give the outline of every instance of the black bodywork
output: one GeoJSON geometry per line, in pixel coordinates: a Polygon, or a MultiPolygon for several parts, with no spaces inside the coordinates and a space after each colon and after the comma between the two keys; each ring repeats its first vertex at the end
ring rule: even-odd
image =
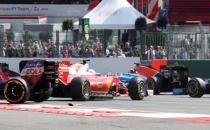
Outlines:
{"type": "Polygon", "coordinates": [[[52,61],[48,61],[36,59],[37,60],[26,60],[22,61],[19,63],[19,67],[20,75],[9,79],[4,85],[3,88],[3,93],[4,97],[8,102],[13,103],[23,103],[28,100],[31,100],[37,102],[41,102],[48,99],[51,96],[52,92],[52,87],[55,83],[57,76],[57,67],[56,62],[52,61]]]}
{"type": "Polygon", "coordinates": [[[160,72],[155,75],[152,77],[147,79],[148,90],[149,89],[153,89],[155,95],[159,94],[161,92],[172,92],[174,88],[184,88],[186,91],[186,87],[188,82],[188,68],[184,66],[174,65],[169,65],[165,66],[161,66],[160,68],[160,72]]]}

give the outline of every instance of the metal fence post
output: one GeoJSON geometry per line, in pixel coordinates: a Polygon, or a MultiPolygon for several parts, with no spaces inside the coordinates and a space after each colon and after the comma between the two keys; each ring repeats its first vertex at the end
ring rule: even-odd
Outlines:
{"type": "Polygon", "coordinates": [[[200,51],[201,55],[200,53],[200,59],[205,59],[205,40],[204,42],[205,38],[203,30],[202,25],[200,22],[199,26],[201,37],[200,42],[201,46],[200,51]]]}
{"type": "Polygon", "coordinates": [[[0,57],[3,57],[3,41],[4,33],[2,32],[0,32],[0,57]]]}
{"type": "Polygon", "coordinates": [[[56,47],[57,53],[56,51],[56,55],[58,58],[60,54],[59,45],[60,47],[59,36],[59,31],[56,31],[56,47]]]}

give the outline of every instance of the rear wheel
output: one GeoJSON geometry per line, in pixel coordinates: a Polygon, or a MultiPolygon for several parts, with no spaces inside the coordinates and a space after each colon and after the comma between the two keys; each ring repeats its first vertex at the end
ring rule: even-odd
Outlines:
{"type": "Polygon", "coordinates": [[[202,97],[205,92],[205,81],[201,80],[203,79],[198,78],[194,78],[190,80],[187,85],[187,89],[190,97],[197,98],[202,97]]]}
{"type": "Polygon", "coordinates": [[[160,86],[159,88],[161,80],[160,82],[159,79],[160,78],[155,77],[151,77],[149,78],[148,78],[146,82],[147,86],[147,89],[152,90],[153,90],[153,94],[155,95],[159,95],[160,93],[160,86]]]}
{"type": "Polygon", "coordinates": [[[143,100],[143,99],[145,95],[145,90],[144,81],[141,80],[143,79],[137,78],[132,78],[129,82],[127,86],[129,95],[132,100],[143,100]]]}
{"type": "Polygon", "coordinates": [[[89,100],[90,98],[90,84],[88,80],[84,78],[80,77],[77,77],[73,79],[70,84],[70,90],[71,96],[73,100],[82,101],[89,100]]]}
{"type": "Polygon", "coordinates": [[[3,94],[4,93],[5,98],[8,102],[17,104],[19,103],[23,103],[29,99],[30,94],[30,90],[26,82],[24,81],[26,80],[20,79],[12,79],[5,83],[3,94]]]}

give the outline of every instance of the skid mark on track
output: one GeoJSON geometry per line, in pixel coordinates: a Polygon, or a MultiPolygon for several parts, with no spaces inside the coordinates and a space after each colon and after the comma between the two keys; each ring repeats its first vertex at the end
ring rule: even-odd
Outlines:
{"type": "Polygon", "coordinates": [[[8,110],[25,111],[36,112],[40,112],[58,114],[68,115],[83,116],[87,116],[106,117],[142,117],[147,118],[166,119],[173,119],[177,121],[195,123],[206,123],[210,124],[210,115],[204,114],[198,114],[178,113],[158,112],[149,111],[133,110],[114,109],[108,108],[84,107],[85,106],[67,106],[59,105],[39,104],[10,104],[6,102],[2,101],[0,101],[0,109],[8,110]]]}

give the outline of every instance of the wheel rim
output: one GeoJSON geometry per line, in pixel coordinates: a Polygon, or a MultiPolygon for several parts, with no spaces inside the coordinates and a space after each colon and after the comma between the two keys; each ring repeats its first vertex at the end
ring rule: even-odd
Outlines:
{"type": "Polygon", "coordinates": [[[141,81],[139,84],[138,89],[139,95],[140,97],[144,96],[145,91],[144,88],[144,82],[141,81]]]}
{"type": "Polygon", "coordinates": [[[24,98],[25,94],[25,90],[23,86],[23,84],[18,81],[14,81],[16,82],[9,82],[5,87],[4,94],[6,99],[12,102],[18,102],[24,98]]]}
{"type": "Polygon", "coordinates": [[[195,81],[193,80],[194,81],[190,81],[188,87],[189,94],[193,96],[196,96],[198,93],[199,92],[198,87],[199,84],[195,81]]]}
{"type": "Polygon", "coordinates": [[[89,84],[90,83],[86,82],[84,84],[83,90],[83,94],[85,98],[88,98],[90,95],[90,91],[89,84]]]}
{"type": "Polygon", "coordinates": [[[144,86],[143,82],[139,82],[138,87],[138,92],[141,93],[143,92],[143,84],[144,86]]]}

